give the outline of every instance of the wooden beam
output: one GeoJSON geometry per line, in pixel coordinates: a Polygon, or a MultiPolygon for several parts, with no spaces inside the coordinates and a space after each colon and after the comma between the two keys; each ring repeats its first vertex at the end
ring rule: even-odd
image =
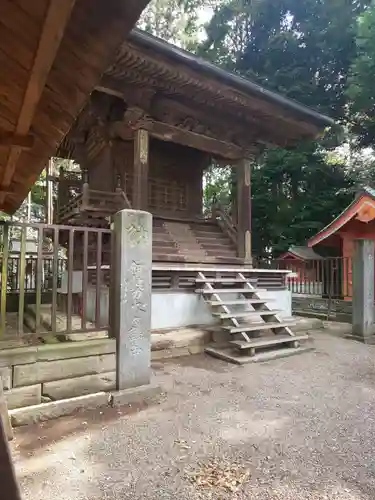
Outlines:
{"type": "MultiPolygon", "coordinates": [[[[29,133],[33,118],[59,47],[68,21],[76,0],[50,0],[40,37],[38,46],[26,89],[23,100],[15,132],[16,135],[25,135],[29,133]]],[[[2,180],[3,186],[9,186],[22,150],[20,146],[13,146],[9,153],[2,180]]],[[[4,195],[0,195],[0,203],[4,202],[4,195]]]]}
{"type": "Polygon", "coordinates": [[[102,78],[99,85],[95,87],[95,90],[121,99],[131,106],[138,106],[145,110],[149,111],[153,99],[156,94],[156,90],[152,88],[130,84],[112,77],[104,75],[102,78]]]}
{"type": "Polygon", "coordinates": [[[149,158],[149,135],[147,131],[143,129],[140,129],[136,131],[134,142],[134,175],[133,188],[132,207],[133,209],[146,210],[148,209],[148,180],[149,158]]]}
{"type": "Polygon", "coordinates": [[[185,146],[209,153],[214,156],[225,158],[229,160],[240,160],[244,155],[244,151],[236,145],[222,141],[161,122],[156,121],[149,119],[139,120],[139,123],[115,122],[112,126],[111,133],[116,133],[121,137],[129,135],[129,129],[137,129],[141,128],[148,131],[151,136],[163,141],[172,142],[185,146]]]}
{"type": "Polygon", "coordinates": [[[34,144],[34,136],[30,134],[24,135],[20,135],[12,133],[14,132],[2,131],[0,129],[0,147],[9,147],[14,146],[18,147],[22,149],[31,149],[34,144]]]}
{"type": "Polygon", "coordinates": [[[118,90],[103,86],[104,85],[99,85],[95,87],[95,89],[98,93],[99,92],[115,97],[125,100],[124,95],[122,91],[118,90]]]}
{"type": "Polygon", "coordinates": [[[12,190],[11,190],[8,188],[4,188],[0,186],[0,194],[7,195],[9,195],[18,194],[16,193],[12,190]]]}
{"type": "Polygon", "coordinates": [[[176,98],[166,97],[162,95],[157,95],[153,100],[150,114],[155,120],[164,121],[164,117],[169,116],[178,123],[182,123],[186,120],[194,122],[198,129],[193,132],[201,134],[206,127],[211,131],[210,135],[225,142],[233,143],[239,147],[247,151],[253,148],[261,138],[259,134],[259,126],[249,125],[244,126],[243,122],[238,121],[238,117],[232,116],[227,112],[221,112],[211,108],[186,99],[182,97],[176,98]]]}

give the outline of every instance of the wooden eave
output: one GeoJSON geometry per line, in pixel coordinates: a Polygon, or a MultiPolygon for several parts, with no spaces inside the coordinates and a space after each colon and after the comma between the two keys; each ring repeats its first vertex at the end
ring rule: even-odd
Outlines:
{"type": "Polygon", "coordinates": [[[308,241],[307,245],[310,247],[314,247],[339,231],[350,221],[367,205],[374,209],[375,209],[375,198],[371,192],[364,188],[356,197],[350,205],[338,216],[330,223],[308,241]]]}
{"type": "Polygon", "coordinates": [[[204,107],[209,114],[210,108],[220,115],[223,122],[229,117],[235,119],[249,135],[249,143],[256,141],[263,144],[286,147],[291,146],[302,140],[316,138],[324,128],[334,124],[333,120],[309,108],[266,89],[250,81],[225,71],[193,55],[157,38],[138,30],[133,30],[127,41],[122,44],[115,62],[107,69],[97,89],[115,95],[120,96],[122,89],[134,86],[145,89],[152,89],[156,95],[164,95],[188,106],[204,107]]]}
{"type": "Polygon", "coordinates": [[[117,49],[136,22],[149,0],[3,0],[0,5],[0,210],[11,213],[17,209],[66,134],[104,71],[109,66],[117,49]]]}

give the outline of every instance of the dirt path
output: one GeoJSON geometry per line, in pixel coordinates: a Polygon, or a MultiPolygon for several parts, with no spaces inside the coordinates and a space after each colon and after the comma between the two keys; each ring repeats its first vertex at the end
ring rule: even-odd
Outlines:
{"type": "Polygon", "coordinates": [[[161,384],[165,393],[157,405],[82,414],[17,431],[12,447],[25,500],[186,499],[256,499],[305,500],[309,499],[368,500],[375,498],[375,348],[317,332],[315,336],[316,351],[259,365],[234,366],[202,355],[156,364],[154,379],[161,384]]]}

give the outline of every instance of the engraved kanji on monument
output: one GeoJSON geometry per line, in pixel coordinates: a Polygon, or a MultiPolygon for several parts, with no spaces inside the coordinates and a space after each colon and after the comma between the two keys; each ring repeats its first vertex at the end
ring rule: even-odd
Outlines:
{"type": "Polygon", "coordinates": [[[152,263],[152,215],[146,212],[135,210],[122,210],[115,215],[114,222],[115,247],[114,254],[114,292],[112,296],[114,320],[114,331],[117,341],[117,389],[121,390],[149,384],[150,380],[151,348],[151,307],[152,263]]]}

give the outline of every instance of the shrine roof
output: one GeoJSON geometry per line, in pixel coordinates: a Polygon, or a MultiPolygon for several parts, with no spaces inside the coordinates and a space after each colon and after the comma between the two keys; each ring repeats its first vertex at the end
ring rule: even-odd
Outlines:
{"type": "Polygon", "coordinates": [[[288,251],[281,255],[277,260],[286,260],[290,258],[294,258],[298,260],[306,261],[311,260],[318,260],[323,258],[318,254],[311,248],[307,246],[302,246],[292,245],[288,250],[288,251]]]}
{"type": "Polygon", "coordinates": [[[300,119],[308,121],[320,128],[334,125],[334,120],[323,114],[292,99],[286,97],[279,93],[270,90],[248,79],[236,74],[229,72],[210,62],[159,38],[138,29],[133,29],[129,37],[129,43],[133,43],[143,48],[165,56],[176,63],[189,67],[202,75],[206,75],[216,79],[224,84],[254,97],[261,101],[268,102],[296,115],[300,119]]]}
{"type": "Polygon", "coordinates": [[[136,22],[149,0],[107,0],[103,2],[93,2],[89,0],[19,0],[15,1],[1,1],[0,42],[0,210],[11,214],[18,208],[70,127],[104,71],[112,61],[116,51],[136,22]]]}
{"type": "Polygon", "coordinates": [[[203,123],[211,119],[217,124],[224,124],[226,128],[239,129],[239,135],[246,133],[249,144],[260,144],[268,146],[293,147],[300,141],[315,139],[326,128],[334,125],[334,120],[298,102],[265,88],[250,80],[224,70],[205,60],[147,33],[134,29],[121,47],[114,62],[105,73],[96,90],[123,98],[131,107],[133,105],[131,92],[144,93],[143,97],[137,99],[142,109],[149,98],[156,107],[160,100],[169,100],[167,114],[173,111],[174,106],[180,110],[182,106],[189,112],[194,111],[195,116],[199,115],[199,121],[203,123]]]}
{"type": "Polygon", "coordinates": [[[375,219],[375,189],[365,186],[359,191],[354,199],[346,209],[337,216],[331,223],[326,226],[308,241],[308,246],[312,247],[320,243],[340,230],[350,221],[354,219],[358,220],[359,222],[366,223],[370,222],[375,219]]]}
{"type": "Polygon", "coordinates": [[[74,125],[61,143],[58,152],[59,156],[72,158],[76,155],[76,144],[85,136],[88,156],[97,154],[107,140],[104,136],[127,141],[132,137],[132,130],[145,124],[150,128],[153,123],[155,137],[167,140],[180,130],[186,132],[183,143],[194,148],[199,142],[198,136],[219,141],[221,147],[216,147],[217,157],[233,160],[238,157],[252,156],[264,147],[295,147],[300,141],[316,139],[327,127],[335,126],[334,120],[304,105],[265,88],[243,77],[228,72],[188,52],[154,36],[134,28],[121,46],[111,66],[105,71],[90,100],[78,117],[74,125]],[[188,131],[196,135],[187,138],[188,131]],[[163,123],[169,127],[160,128],[163,123]]]}

